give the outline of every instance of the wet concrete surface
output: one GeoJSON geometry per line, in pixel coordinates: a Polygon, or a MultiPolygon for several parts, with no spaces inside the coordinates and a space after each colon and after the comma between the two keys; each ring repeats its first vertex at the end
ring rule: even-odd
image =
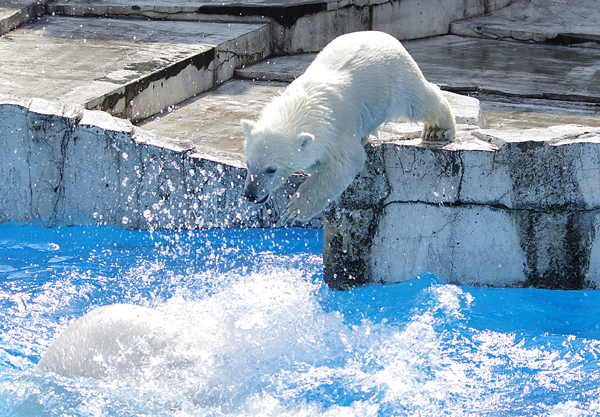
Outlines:
{"type": "Polygon", "coordinates": [[[593,104],[568,102],[552,100],[518,99],[509,100],[505,97],[492,97],[488,95],[477,95],[491,129],[519,129],[542,128],[565,124],[574,124],[593,127],[600,127],[600,106],[593,104]]]}
{"type": "Polygon", "coordinates": [[[425,76],[432,82],[446,86],[454,90],[479,91],[502,94],[510,96],[600,103],[600,50],[585,48],[577,48],[521,43],[455,36],[446,36],[405,42],[406,48],[420,66],[425,76]]]}
{"type": "Polygon", "coordinates": [[[208,91],[182,103],[155,117],[142,122],[138,125],[151,133],[173,139],[177,142],[194,148],[205,157],[229,163],[235,166],[241,166],[245,165],[244,140],[244,135],[240,120],[244,118],[253,119],[257,118],[263,107],[275,96],[281,93],[288,84],[280,82],[268,82],[245,80],[232,80],[212,90],[208,91]]]}
{"type": "MultiPolygon", "coordinates": [[[[463,37],[450,35],[403,42],[403,44],[418,64],[428,80],[451,90],[465,93],[474,92],[496,93],[508,96],[600,103],[600,50],[591,49],[497,41],[485,39],[463,37]]],[[[314,58],[314,53],[287,57],[276,57],[249,67],[236,70],[237,76],[250,79],[291,80],[303,72],[314,58]]]]}
{"type": "MultiPolygon", "coordinates": [[[[266,26],[259,24],[235,24],[196,22],[152,22],[140,20],[123,20],[88,18],[75,18],[46,16],[0,37],[0,94],[42,98],[77,105],[96,106],[103,97],[163,70],[165,81],[182,70],[176,69],[172,75],[167,69],[183,65],[194,66],[198,71],[211,65],[211,59],[217,46],[245,35],[266,26]]],[[[213,74],[198,72],[197,79],[189,79],[185,86],[182,78],[179,88],[190,96],[208,81],[208,89],[214,85],[213,74]]]]}
{"type": "MultiPolygon", "coordinates": [[[[526,2],[521,1],[513,3],[505,8],[488,15],[452,23],[450,28],[452,33],[461,35],[486,37],[493,39],[508,39],[522,41],[551,42],[557,41],[560,34],[578,35],[580,40],[572,44],[600,38],[600,8],[596,0],[531,0],[526,2]]],[[[592,42],[597,43],[598,39],[592,42]]]]}

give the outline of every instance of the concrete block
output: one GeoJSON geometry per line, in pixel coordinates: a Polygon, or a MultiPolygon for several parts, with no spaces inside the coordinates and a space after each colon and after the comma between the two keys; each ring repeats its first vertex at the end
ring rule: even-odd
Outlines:
{"type": "Polygon", "coordinates": [[[599,186],[600,129],[573,125],[521,131],[481,129],[460,132],[455,142],[447,145],[425,145],[418,139],[375,144],[369,155],[381,155],[377,158],[370,157],[364,171],[340,200],[326,211],[324,226],[324,278],[333,288],[346,288],[367,283],[397,282],[411,279],[426,271],[438,274],[450,282],[466,285],[509,286],[527,286],[568,289],[597,288],[599,284],[598,229],[600,209],[599,186]],[[370,189],[368,203],[357,207],[352,201],[355,189],[365,189],[370,189]],[[385,178],[385,187],[373,187],[373,174],[385,178]]]}
{"type": "Polygon", "coordinates": [[[0,167],[0,221],[22,221],[34,217],[46,216],[53,212],[58,200],[58,189],[63,178],[63,149],[70,134],[81,115],[81,109],[69,108],[57,103],[49,103],[42,100],[22,100],[12,97],[0,97],[0,145],[3,149],[0,167]]]}
{"type": "Polygon", "coordinates": [[[45,8],[47,1],[43,0],[22,0],[18,1],[4,0],[0,2],[0,36],[11,31],[12,30],[29,21],[41,16],[45,13],[45,8]]]}
{"type": "MultiPolygon", "coordinates": [[[[554,0],[550,2],[543,0],[531,0],[526,2],[517,1],[505,8],[490,14],[486,13],[472,19],[453,22],[450,27],[451,33],[463,36],[469,36],[518,41],[549,42],[566,45],[572,44],[574,45],[583,44],[587,41],[597,44],[597,38],[600,34],[598,23],[600,16],[600,10],[594,0],[584,0],[577,2],[566,0],[554,0]]],[[[466,19],[474,16],[465,16],[466,19]]]]}
{"type": "Polygon", "coordinates": [[[426,271],[437,274],[444,279],[464,285],[505,286],[507,287],[524,285],[527,279],[524,270],[523,259],[525,258],[520,244],[520,240],[509,212],[488,206],[464,205],[457,207],[419,203],[395,203],[385,206],[378,225],[378,231],[373,240],[371,257],[373,278],[382,283],[390,283],[402,281],[421,275],[426,271]]]}
{"type": "Polygon", "coordinates": [[[275,25],[273,32],[275,49],[287,53],[317,52],[321,50],[333,39],[345,33],[360,31],[370,29],[370,9],[353,6],[346,8],[330,10],[301,17],[290,27],[275,25]]]}

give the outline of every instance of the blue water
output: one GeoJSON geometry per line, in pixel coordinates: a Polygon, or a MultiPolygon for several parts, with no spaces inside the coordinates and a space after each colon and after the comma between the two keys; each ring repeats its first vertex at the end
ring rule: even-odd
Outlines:
{"type": "Polygon", "coordinates": [[[503,416],[600,416],[600,292],[478,288],[449,285],[434,275],[421,276],[403,284],[365,287],[349,292],[333,292],[322,281],[322,231],[302,229],[181,232],[126,231],[107,227],[40,228],[29,225],[0,225],[0,416],[438,416],[442,415],[503,416]],[[74,321],[94,308],[117,303],[127,303],[150,307],[168,319],[186,338],[185,346],[171,346],[167,356],[147,352],[149,364],[132,375],[115,374],[101,380],[36,373],[32,370],[53,340],[74,321]]]}

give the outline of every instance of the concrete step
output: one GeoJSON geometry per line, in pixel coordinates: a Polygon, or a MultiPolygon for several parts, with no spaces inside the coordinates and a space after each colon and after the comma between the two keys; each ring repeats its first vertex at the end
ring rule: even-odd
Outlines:
{"type": "Polygon", "coordinates": [[[225,163],[238,167],[245,167],[244,134],[240,123],[240,119],[253,119],[257,118],[262,108],[276,95],[282,92],[288,84],[280,82],[262,82],[247,80],[231,80],[218,87],[179,104],[162,115],[142,121],[137,126],[153,134],[170,139],[186,148],[193,149],[204,158],[225,163]]]}
{"type": "Polygon", "coordinates": [[[516,2],[505,8],[485,16],[455,22],[450,25],[451,34],[486,38],[537,42],[546,42],[567,45],[584,45],[597,47],[600,40],[600,9],[596,0],[581,0],[577,1],[563,0],[532,0],[528,2],[516,2]]]}
{"type": "Polygon", "coordinates": [[[22,24],[27,22],[44,14],[47,1],[43,0],[0,0],[0,36],[18,27],[22,24]]]}
{"type": "Polygon", "coordinates": [[[268,24],[260,23],[228,23],[124,20],[46,16],[0,37],[0,94],[58,100],[67,104],[82,105],[90,109],[101,109],[119,117],[137,120],[149,117],[231,78],[236,67],[254,62],[271,54],[268,24]]]}
{"type": "MultiPolygon", "coordinates": [[[[255,18],[263,20],[271,18],[280,24],[286,26],[292,25],[300,18],[308,15],[342,7],[342,2],[347,6],[349,2],[336,0],[312,0],[301,2],[293,0],[248,0],[215,2],[210,0],[199,1],[187,0],[169,0],[165,1],[153,0],[121,0],[117,2],[110,0],[57,0],[47,5],[48,12],[57,14],[82,17],[89,16],[109,16],[117,18],[134,18],[180,20],[216,20],[234,21],[242,19],[255,18]]],[[[373,3],[381,3],[387,0],[377,0],[373,3]]]]}

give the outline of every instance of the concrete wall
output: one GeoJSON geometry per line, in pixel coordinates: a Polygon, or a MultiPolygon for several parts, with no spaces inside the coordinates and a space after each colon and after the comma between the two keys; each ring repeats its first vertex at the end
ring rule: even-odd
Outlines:
{"type": "MultiPolygon", "coordinates": [[[[136,128],[128,122],[100,111],[86,110],[43,100],[0,96],[0,184],[0,222],[14,222],[33,221],[50,226],[78,224],[111,224],[126,228],[157,229],[180,229],[222,227],[272,227],[278,220],[277,208],[286,206],[284,202],[300,183],[302,178],[295,177],[277,194],[273,202],[266,205],[251,204],[243,196],[244,168],[208,159],[185,148],[136,128]]],[[[321,220],[313,220],[308,226],[321,227],[321,220]]]]}
{"type": "Polygon", "coordinates": [[[325,279],[335,288],[345,288],[372,282],[397,282],[410,279],[426,271],[438,274],[451,282],[468,285],[531,286],[545,288],[575,289],[600,287],[600,129],[570,125],[522,131],[498,131],[479,129],[463,133],[456,142],[446,146],[425,146],[418,140],[379,144],[370,150],[369,169],[364,170],[340,201],[325,213],[324,245],[325,279]],[[373,187],[374,176],[385,179],[385,186],[373,187]]]}
{"type": "MultiPolygon", "coordinates": [[[[370,283],[399,282],[429,271],[458,284],[576,289],[600,287],[600,129],[571,125],[521,131],[483,129],[486,123],[479,110],[477,100],[445,93],[457,110],[458,140],[446,145],[426,145],[419,139],[404,139],[418,136],[420,125],[391,123],[380,132],[380,140],[367,146],[368,162],[350,188],[324,214],[324,221],[314,220],[305,227],[324,227],[324,278],[334,289],[370,283]]],[[[157,229],[186,229],[216,227],[273,227],[278,220],[278,213],[303,179],[294,176],[267,206],[253,205],[243,198],[244,169],[241,163],[226,164],[151,134],[109,114],[37,99],[24,100],[5,96],[0,101],[0,222],[30,221],[49,226],[80,224],[111,224],[126,228],[157,229]]]]}
{"type": "Polygon", "coordinates": [[[291,25],[283,25],[275,21],[273,27],[274,50],[283,53],[318,52],[333,39],[342,34],[362,30],[377,30],[386,32],[401,40],[413,39],[440,35],[449,33],[450,23],[454,21],[487,14],[511,4],[514,0],[445,0],[441,2],[420,0],[408,0],[392,1],[372,0],[370,1],[350,1],[329,2],[326,11],[301,16],[291,25]]]}

